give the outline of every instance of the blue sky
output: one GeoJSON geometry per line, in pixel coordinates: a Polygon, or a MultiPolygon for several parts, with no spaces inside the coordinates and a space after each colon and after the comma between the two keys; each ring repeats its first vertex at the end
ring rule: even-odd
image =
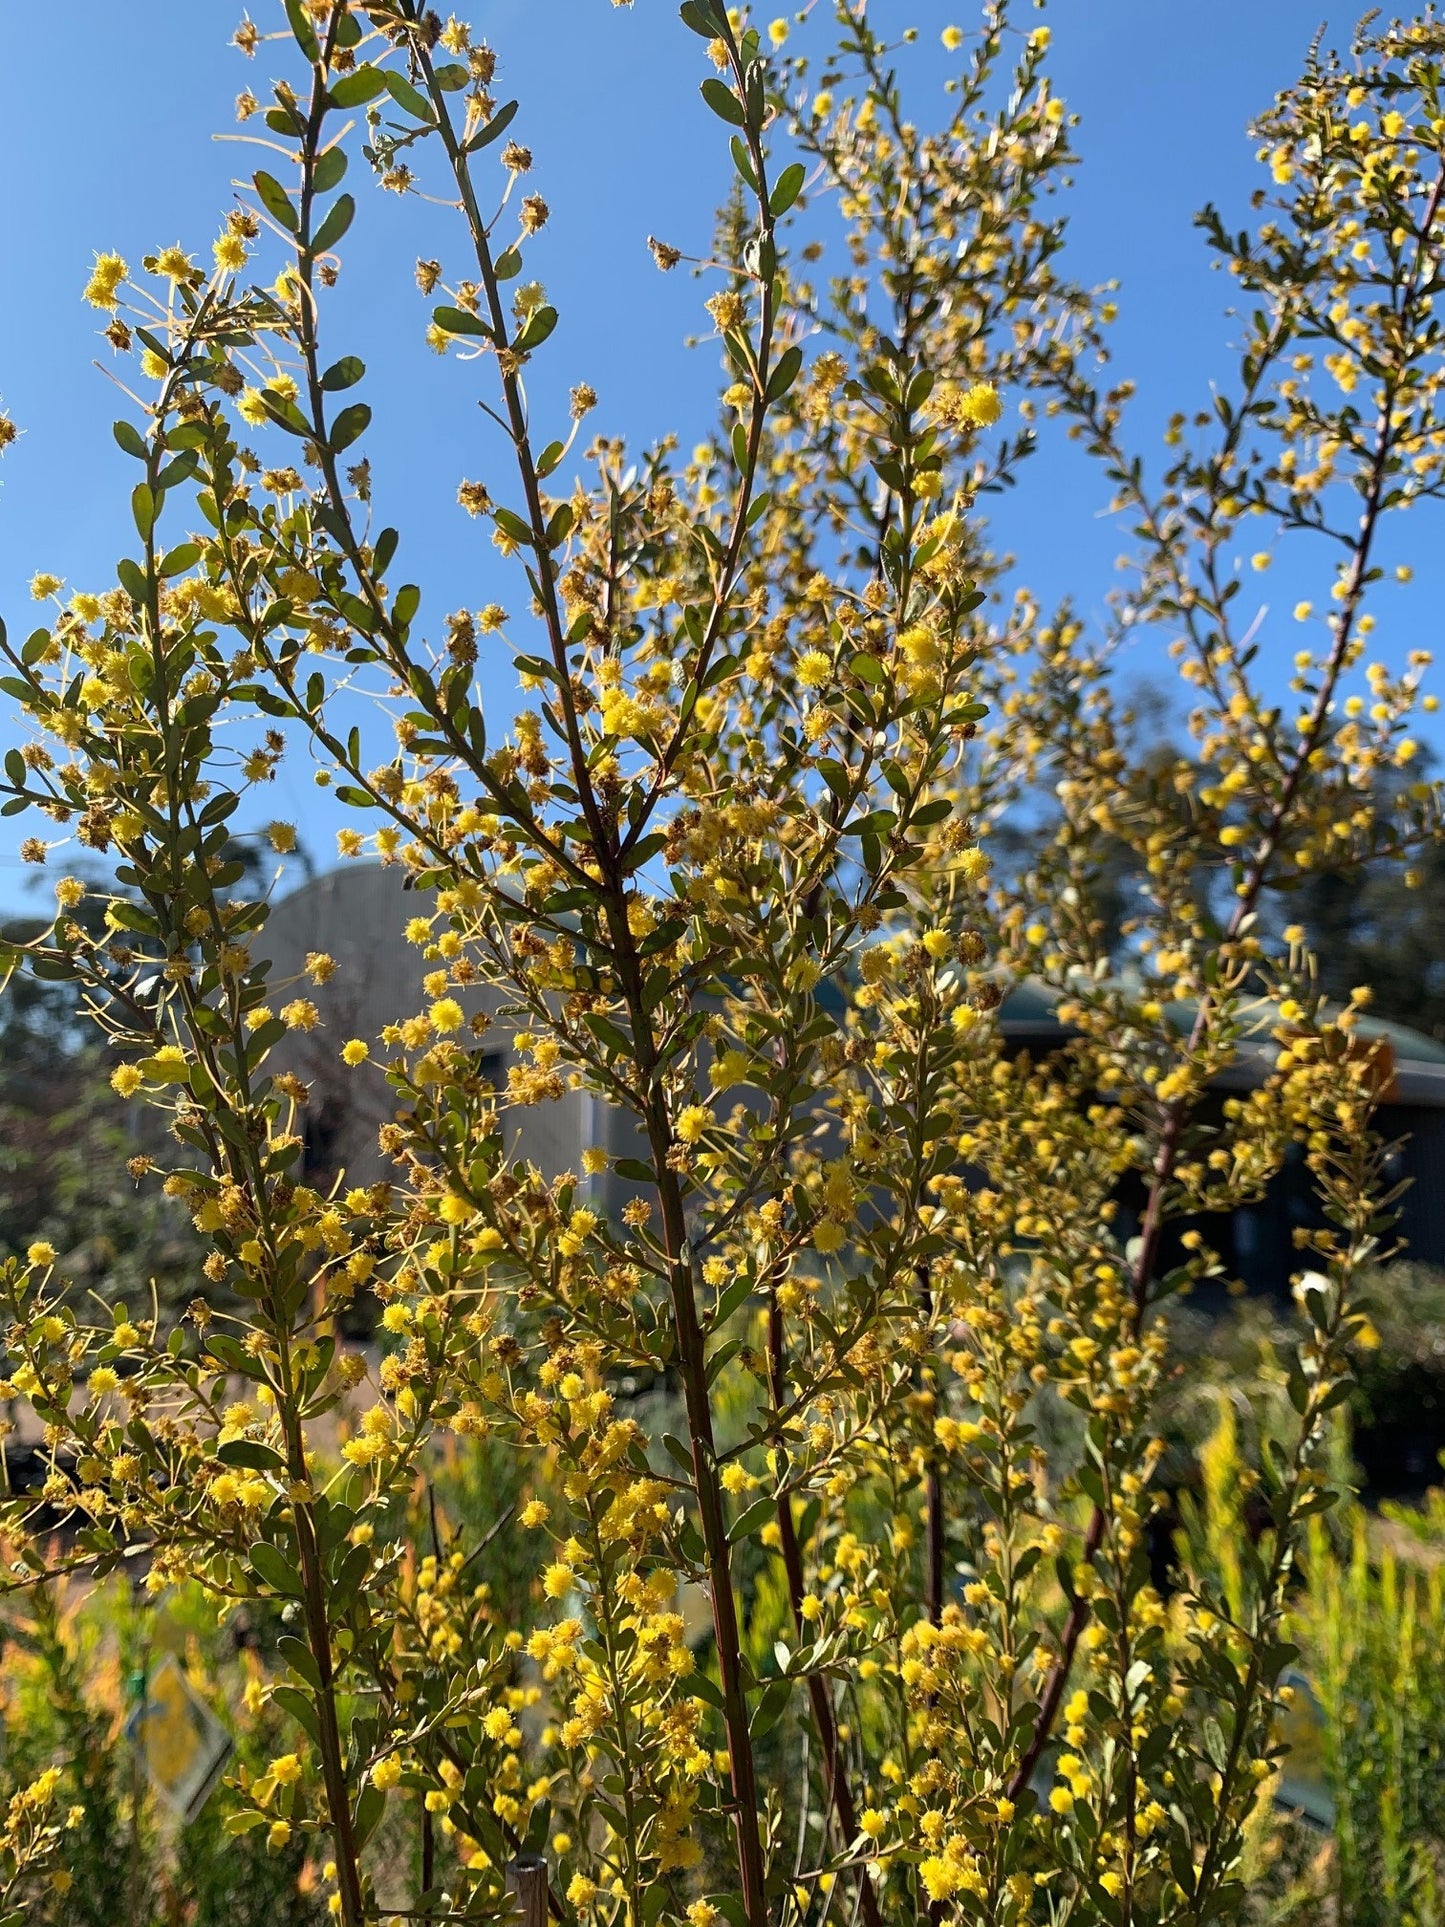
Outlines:
{"type": "MultiPolygon", "coordinates": [[[[0,400],[25,432],[0,465],[0,613],[23,636],[33,614],[25,586],[35,568],[53,569],[73,587],[104,588],[129,535],[127,466],[109,432],[125,401],[94,363],[111,357],[79,295],[94,248],[116,248],[131,259],[172,241],[207,250],[249,151],[211,138],[230,127],[233,95],[279,65],[264,47],[253,66],[226,44],[239,15],[214,0],[66,0],[65,88],[45,84],[58,58],[53,10],[10,9],[0,105],[13,159],[11,184],[0,206],[0,249],[12,282],[0,312],[0,400]]],[[[666,0],[616,10],[604,0],[488,0],[467,15],[501,54],[500,84],[523,101],[516,130],[537,156],[533,184],[550,201],[554,220],[527,257],[563,316],[546,354],[558,388],[585,377],[602,398],[597,422],[639,443],[672,427],[690,442],[710,418],[712,360],[683,346],[705,291],[681,273],[660,278],[644,246],[649,232],[700,251],[729,168],[718,124],[698,100],[699,46],[666,0]]],[[[1082,119],[1068,267],[1076,280],[1121,282],[1115,366],[1138,380],[1135,440],[1151,454],[1170,408],[1198,406],[1229,368],[1228,284],[1212,272],[1191,214],[1211,197],[1240,224],[1259,174],[1244,126],[1297,71],[1314,31],[1346,40],[1357,10],[1308,0],[1217,0],[1205,9],[1170,0],[1055,0],[1042,16],[1019,7],[1021,24],[1050,23],[1056,84],[1082,119]]],[[[487,535],[455,506],[460,476],[497,473],[503,453],[451,364],[434,358],[420,341],[428,311],[411,282],[416,255],[447,252],[447,217],[379,194],[358,179],[362,211],[349,241],[333,351],[362,354],[377,420],[368,440],[383,508],[402,530],[401,575],[423,583],[432,613],[517,593],[499,577],[487,535]]],[[[1002,535],[1045,598],[1071,593],[1085,613],[1101,609],[1123,540],[1104,518],[1102,477],[1064,446],[1035,461],[999,515],[1002,535]]],[[[333,828],[303,758],[294,757],[267,800],[266,814],[298,820],[323,866],[331,860],[333,828]]],[[[874,1],[879,22],[916,24],[940,85],[950,66],[937,37],[947,23],[971,26],[971,0],[874,1]]],[[[21,823],[0,822],[0,911],[32,903],[15,851],[21,823]]],[[[1398,606],[1398,651],[1429,638],[1405,626],[1438,603],[1441,577],[1430,570],[1398,606]]],[[[273,0],[252,0],[263,28],[281,14],[273,0]]],[[[0,747],[15,738],[12,719],[0,716],[0,747]]],[[[489,693],[505,704],[505,677],[489,693]]]]}

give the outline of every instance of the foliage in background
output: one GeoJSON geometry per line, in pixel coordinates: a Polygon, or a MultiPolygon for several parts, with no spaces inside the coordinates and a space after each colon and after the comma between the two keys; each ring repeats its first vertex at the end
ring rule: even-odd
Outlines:
{"type": "MultiPolygon", "coordinates": [[[[1384,1519],[1370,1516],[1350,1496],[1337,1513],[1312,1521],[1285,1630],[1296,1651],[1280,1738],[1291,1748],[1280,1760],[1281,1778],[1264,1783],[1245,1861],[1249,1893],[1241,1918],[1268,1927],[1433,1927],[1445,1917],[1445,1539],[1438,1489],[1420,1506],[1386,1506],[1384,1519]],[[1299,1797],[1314,1801],[1312,1825],[1291,1816],[1290,1801],[1299,1797]]],[[[1185,1499],[1181,1551],[1192,1571],[1211,1572],[1224,1597],[1239,1596],[1243,1549],[1258,1528],[1249,1503],[1264,1452],[1279,1442],[1284,1411],[1245,1376],[1218,1398],[1216,1423],[1202,1443],[1203,1481],[1197,1499],[1185,1499]]],[[[1335,1475],[1348,1491],[1349,1448],[1342,1428],[1334,1447],[1335,1475]]]]}
{"type": "Polygon", "coordinates": [[[17,1258],[39,1239],[60,1254],[76,1293],[98,1292],[106,1302],[136,1310],[149,1306],[153,1283],[162,1302],[177,1314],[196,1291],[203,1251],[187,1219],[164,1199],[140,1190],[126,1167],[139,1150],[135,1132],[108,1084],[108,1065],[96,1051],[54,1061],[32,1085],[22,1074],[7,1077],[0,1099],[0,1249],[17,1258]]]}
{"type": "MultiPolygon", "coordinates": [[[[1362,1329],[1354,1363],[1353,1382],[1343,1412],[1349,1424],[1350,1484],[1373,1503],[1394,1498],[1416,1499],[1436,1474],[1445,1444],[1445,1275],[1433,1267],[1399,1259],[1364,1280],[1361,1302],[1368,1322],[1362,1329]]],[[[1248,1424],[1252,1429],[1286,1408],[1290,1358],[1304,1328],[1302,1308],[1263,1297],[1229,1299],[1227,1309],[1201,1308],[1182,1298],[1168,1308],[1170,1368],[1159,1406],[1159,1425],[1171,1448],[1160,1472],[1165,1484],[1186,1479],[1215,1423],[1219,1397],[1234,1387],[1249,1386],[1249,1403],[1262,1409],[1248,1424]]]]}
{"type": "Polygon", "coordinates": [[[34,1589],[0,1619],[5,1684],[0,1709],[0,1798],[44,1770],[60,1775],[51,1795],[64,1827],[45,1882],[26,1902],[26,1927],[316,1927],[328,1917],[318,1869],[306,1867],[305,1843],[260,1831],[234,1836],[225,1825],[238,1803],[233,1791],[216,1792],[196,1820],[182,1828],[153,1795],[125,1731],[147,1671],[167,1650],[178,1653],[196,1690],[212,1705],[237,1742],[231,1770],[261,1771],[283,1739],[279,1709],[269,1707],[260,1688],[267,1674],[253,1647],[239,1645],[194,1588],[173,1593],[159,1607],[133,1597],[126,1582],[117,1580],[94,1590],[34,1589]]]}
{"type": "Polygon", "coordinates": [[[290,1728],[226,1824],[305,1846],[345,1927],[395,1912],[495,1921],[511,1855],[545,1848],[559,1922],[814,1927],[829,1919],[1193,1927],[1240,1909],[1300,1559],[1329,1485],[1363,1274],[1388,1251],[1391,1194],[1356,1008],[1326,1009],[1303,929],[1263,917],[1274,895],[1329,867],[1406,861],[1437,832],[1440,797],[1411,771],[1423,656],[1390,666],[1371,640],[1380,524],[1445,489],[1439,293],[1445,30],[1433,18],[1361,36],[1348,63],[1318,57],[1261,122],[1271,180],[1254,230],[1209,229],[1248,306],[1237,383],[1192,424],[1180,416],[1158,488],[1124,441],[1125,384],[1099,388],[1105,311],[1058,272],[1070,118],[1047,77],[1048,32],[992,4],[959,54],[942,120],[914,107],[867,6],[842,4],[798,38],[697,0],[682,8],[738,183],[705,272],[722,376],[719,430],[691,456],[578,437],[597,397],[579,381],[564,420],[539,379],[558,316],[531,272],[549,217],[493,48],[409,0],[291,0],[237,39],[268,71],[238,107],[262,160],[210,255],[99,256],[87,293],[148,399],[114,433],[134,463],[134,548],[106,588],[34,581],[47,612],[0,683],[35,727],[4,773],[38,864],[69,831],[114,877],[60,876],[55,922],[9,962],[81,986],[115,1057],[114,1090],[163,1122],[143,1175],[190,1211],[221,1306],[92,1317],[44,1238],[2,1269],[7,1378],[46,1429],[45,1506],[70,1513],[67,1539],[36,1533],[35,1494],[6,1507],[13,1589],[67,1564],[105,1576],[143,1545],[150,1591],[198,1585],[214,1611],[281,1615],[266,1709],[290,1728]],[[233,854],[231,820],[298,742],[352,812],[340,849],[406,868],[426,998],[375,1037],[330,1040],[358,1076],[388,1079],[390,1181],[321,1196],[298,1178],[307,1085],[271,1053],[321,1020],[307,986],[272,986],[253,946],[268,909],[233,854]],[[358,154],[387,190],[455,205],[455,259],[417,264],[433,342],[500,432],[506,459],[458,495],[513,570],[515,601],[440,615],[401,574],[402,535],[373,523],[363,365],[330,337],[358,154]],[[1190,1220],[1256,1199],[1297,1146],[1321,1215],[1300,1237],[1302,1335],[1281,1363],[1280,1422],[1252,1468],[1255,1527],[1225,1571],[1199,1560],[1167,1603],[1151,1574],[1164,1299],[1218,1267],[1190,1220]],[[1137,570],[1102,634],[996,587],[980,500],[1028,455],[1035,412],[1057,411],[1101,459],[1138,538],[1137,570]],[[628,1116],[636,1153],[585,1150],[584,1174],[635,1188],[616,1212],[513,1152],[519,1118],[579,1087],[628,1116]],[[1194,704],[1189,755],[1131,760],[1120,643],[1162,625],[1194,704]],[[1287,675],[1263,658],[1244,594],[1248,528],[1320,558],[1287,675]],[[1047,1069],[1004,1054],[991,1013],[1023,975],[1058,988],[1078,1039],[1047,1069]],[[992,879],[986,837],[1043,785],[1061,809],[1027,876],[992,879]],[[527,705],[500,741],[476,704],[478,654],[510,646],[527,705]],[[1205,1102],[1265,998],[1278,1051],[1259,1089],[1205,1102]],[[516,1025],[507,1089],[483,1075],[486,985],[516,1025]],[[664,1380],[678,1429],[654,1437],[625,1409],[629,1383],[664,1380]],[[357,1295],[373,1296],[388,1343],[379,1367],[341,1335],[357,1295]],[[1138,879],[1113,941],[1100,892],[1121,847],[1138,879]]]}

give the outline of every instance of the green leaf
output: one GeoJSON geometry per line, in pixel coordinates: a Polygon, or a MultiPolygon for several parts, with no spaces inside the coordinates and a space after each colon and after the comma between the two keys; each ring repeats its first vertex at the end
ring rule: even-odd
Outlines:
{"type": "Polygon", "coordinates": [[[686,0],[680,8],[680,18],[693,31],[708,40],[718,36],[719,24],[715,16],[709,14],[707,0],[686,0]]]}
{"type": "Polygon", "coordinates": [[[738,136],[733,136],[729,144],[735,168],[742,180],[755,196],[758,191],[757,180],[752,161],[745,144],[738,136]]]}
{"type": "Polygon", "coordinates": [[[425,97],[400,74],[394,70],[386,70],[383,74],[383,85],[394,101],[415,119],[429,125],[435,124],[430,106],[425,97]]]}
{"type": "Polygon", "coordinates": [[[750,1737],[755,1741],[761,1740],[777,1725],[786,1709],[792,1689],[792,1681],[786,1678],[770,1680],[749,1722],[750,1737]]]}
{"type": "Polygon", "coordinates": [[[519,352],[529,352],[547,339],[556,327],[558,318],[557,311],[552,306],[543,306],[534,312],[513,345],[519,352]]]}
{"type": "Polygon", "coordinates": [[[177,545],[165,555],[159,566],[159,572],[162,577],[169,578],[180,574],[193,566],[199,560],[201,551],[198,544],[190,542],[177,545]]]}
{"type": "Polygon", "coordinates": [[[702,82],[700,90],[705,101],[719,117],[730,125],[741,126],[745,124],[745,115],[743,107],[735,94],[719,78],[711,77],[702,82]]]}
{"type": "Polygon", "coordinates": [[[767,402],[776,402],[786,395],[796,379],[802,365],[803,356],[800,347],[792,344],[782,353],[769,379],[766,394],[767,402]]]}
{"type": "Polygon", "coordinates": [[[832,794],[840,801],[846,801],[851,793],[851,779],[848,769],[836,759],[819,759],[817,767],[832,794]]]}
{"type": "Polygon", "coordinates": [[[468,311],[456,307],[443,305],[434,309],[433,318],[435,324],[445,332],[453,335],[481,337],[489,340],[493,338],[493,331],[480,317],[468,311]]]}
{"type": "Polygon", "coordinates": [[[268,1542],[260,1540],[252,1549],[249,1558],[250,1568],[261,1584],[273,1591],[299,1597],[303,1590],[301,1576],[280,1551],[268,1542]]]}
{"type": "Polygon", "coordinates": [[[199,466],[193,450],[183,450],[175,459],[167,463],[156,477],[154,484],[158,496],[193,476],[199,466]]]}
{"type": "Polygon", "coordinates": [[[737,1543],[748,1538],[759,1530],[775,1516],[777,1502],[769,1496],[756,1501],[743,1512],[728,1530],[729,1543],[737,1543]]]}
{"type": "Polygon", "coordinates": [[[217,1456],[224,1464],[265,1471],[283,1470],[285,1462],[281,1455],[272,1447],[256,1440],[242,1438],[225,1442],[217,1447],[217,1456]]]}
{"type": "Polygon", "coordinates": [[[252,179],[258,196],[266,210],[278,223],[293,234],[299,231],[300,223],[299,215],[286,191],[274,177],[263,170],[258,170],[252,179]]]}
{"type": "Polygon", "coordinates": [[[343,237],[348,230],[354,217],[356,204],[353,196],[343,193],[332,206],[319,228],[311,240],[310,249],[311,253],[322,253],[334,247],[343,237]]]}
{"type": "Polygon", "coordinates": [[[122,450],[136,459],[143,461],[148,459],[147,443],[133,425],[125,420],[118,420],[113,424],[112,431],[115,440],[122,450]]]}
{"type": "Polygon", "coordinates": [[[263,1825],[270,1825],[272,1815],[254,1808],[227,1814],[222,1821],[223,1832],[231,1836],[239,1836],[263,1825]]]}
{"type": "Polygon", "coordinates": [[[358,1847],[364,1846],[379,1823],[386,1805],[386,1794],[369,1780],[362,1789],[356,1803],[353,1827],[358,1847]]]}
{"type": "Polygon", "coordinates": [[[311,1699],[302,1690],[288,1684],[273,1686],[270,1698],[291,1716],[303,1729],[316,1744],[320,1745],[320,1729],[316,1709],[311,1699]]]}
{"type": "Polygon", "coordinates": [[[742,1340],[738,1338],[725,1343],[708,1358],[706,1369],[706,1381],[709,1388],[715,1384],[742,1349],[742,1340]]]}
{"type": "MultiPolygon", "coordinates": [[[[614,1055],[625,1058],[631,1054],[632,1048],[631,1040],[613,1021],[601,1013],[593,1012],[584,1016],[584,1022],[593,1035],[614,1055]]],[[[649,1169],[648,1180],[654,1175],[649,1169]]]]}
{"type": "Polygon", "coordinates": [[[556,683],[561,682],[554,664],[543,658],[525,654],[519,654],[514,657],[514,663],[519,671],[556,683]]]}
{"type": "Polygon", "coordinates": [[[157,515],[157,502],[151,489],[146,483],[139,483],[132,492],[131,503],[136,528],[143,540],[148,539],[154,528],[157,515]]]}
{"type": "Polygon", "coordinates": [[[515,98],[497,109],[490,119],[466,144],[465,151],[469,154],[477,152],[494,142],[510,125],[518,110],[519,102],[515,98]]]}
{"type": "Polygon", "coordinates": [[[318,192],[328,192],[340,183],[347,170],[348,158],[345,149],[338,144],[333,146],[318,158],[313,171],[313,187],[318,192]]]}
{"type": "Polygon", "coordinates": [[[276,390],[267,388],[262,390],[262,399],[270,419],[278,425],[299,436],[306,436],[309,432],[309,426],[294,402],[288,397],[276,390]]]}
{"type": "Polygon", "coordinates": [[[784,170],[772,192],[769,204],[769,212],[776,219],[793,206],[802,190],[806,177],[806,169],[802,163],[793,163],[784,170]]]}
{"type": "Polygon", "coordinates": [[[341,1550],[339,1559],[333,1561],[328,1583],[334,1601],[341,1606],[358,1591],[370,1568],[372,1554],[366,1545],[356,1545],[341,1550]]]}
{"type": "Polygon", "coordinates": [[[249,1365],[254,1372],[255,1361],[245,1353],[239,1342],[224,1334],[211,1334],[207,1340],[207,1350],[209,1357],[233,1372],[245,1372],[249,1365]]]}
{"type": "Polygon", "coordinates": [[[365,376],[365,364],[356,356],[345,356],[328,368],[321,378],[321,388],[328,392],[339,392],[354,385],[365,376]]]}
{"type": "Polygon", "coordinates": [[[342,109],[363,105],[374,99],[384,90],[385,82],[380,70],[369,63],[331,82],[328,89],[333,105],[342,109]]]}
{"type": "Polygon", "coordinates": [[[520,544],[529,546],[533,545],[533,533],[528,524],[513,511],[503,508],[499,508],[494,511],[494,519],[498,528],[510,539],[520,544]]]}
{"type": "Polygon", "coordinates": [[[460,63],[449,63],[434,69],[433,77],[438,88],[444,92],[459,92],[466,87],[470,77],[467,67],[460,63]]]}
{"type": "Polygon", "coordinates": [[[753,1289],[753,1279],[745,1272],[729,1284],[720,1296],[714,1309],[713,1318],[714,1328],[722,1327],[749,1297],[753,1289]]]}
{"type": "Polygon", "coordinates": [[[341,452],[354,443],[366,429],[370,422],[372,412],[369,406],[363,403],[356,403],[340,411],[332,424],[328,440],[329,447],[335,452],[341,452]]]}
{"type": "Polygon", "coordinates": [[[285,0],[285,8],[295,41],[304,59],[310,64],[320,59],[320,49],[315,32],[308,18],[300,0],[285,0]]]}
{"type": "Polygon", "coordinates": [[[319,1667],[309,1645],[304,1641],[292,1635],[282,1635],[277,1641],[278,1654],[293,1672],[313,1688],[319,1688],[321,1683],[319,1667]]]}

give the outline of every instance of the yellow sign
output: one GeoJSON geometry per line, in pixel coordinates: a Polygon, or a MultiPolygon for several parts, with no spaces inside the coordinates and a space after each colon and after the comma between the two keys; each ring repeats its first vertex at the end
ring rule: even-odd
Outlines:
{"type": "Polygon", "coordinates": [[[182,1820],[188,1822],[201,1811],[232,1751],[231,1739],[220,1722],[196,1692],[174,1655],[166,1655],[146,1680],[143,1698],[126,1725],[152,1787],[182,1820]]]}
{"type": "Polygon", "coordinates": [[[1277,1711],[1273,1735],[1275,1742],[1287,1749],[1281,1763],[1276,1805],[1293,1812],[1324,1831],[1334,1828],[1335,1806],[1328,1784],[1323,1710],[1305,1674],[1291,1668],[1281,1676],[1281,1685],[1291,1689],[1290,1702],[1277,1711]]]}

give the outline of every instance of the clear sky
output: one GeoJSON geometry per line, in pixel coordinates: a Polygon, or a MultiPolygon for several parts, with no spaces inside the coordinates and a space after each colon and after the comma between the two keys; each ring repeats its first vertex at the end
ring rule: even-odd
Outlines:
{"type": "MultiPolygon", "coordinates": [[[[0,112],[13,160],[0,211],[0,251],[10,282],[0,306],[0,401],[25,432],[0,463],[0,606],[14,638],[31,626],[26,582],[37,567],[63,575],[71,587],[105,588],[130,536],[127,468],[108,426],[127,407],[102,370],[112,358],[79,294],[96,247],[138,256],[175,240],[207,252],[249,151],[211,138],[231,127],[234,94],[267,78],[268,49],[251,66],[227,43],[239,15],[215,0],[67,0],[62,52],[52,7],[8,8],[0,112]]],[[[558,387],[585,377],[601,395],[597,424],[641,442],[672,427],[688,442],[709,422],[716,379],[711,359],[683,346],[705,291],[682,274],[658,276],[645,249],[649,232],[701,252],[729,168],[719,125],[698,100],[699,44],[666,0],[616,10],[604,0],[488,0],[464,13],[501,54],[500,84],[523,101],[516,131],[537,157],[532,183],[552,205],[553,221],[527,258],[563,317],[545,353],[558,387]]],[[[1344,41],[1359,9],[1306,0],[1054,0],[1042,17],[1019,7],[1021,24],[1051,23],[1055,84],[1082,119],[1068,268],[1076,280],[1121,282],[1115,367],[1138,380],[1135,438],[1152,455],[1167,412],[1207,401],[1209,380],[1230,370],[1229,284],[1213,273],[1190,216],[1208,198],[1241,225],[1259,172],[1245,124],[1298,70],[1313,33],[1344,41]]],[[[376,421],[368,439],[382,507],[403,532],[400,578],[422,582],[432,613],[517,593],[499,581],[487,533],[455,506],[461,476],[497,473],[503,453],[450,367],[421,343],[429,308],[412,286],[416,255],[447,252],[447,217],[384,197],[354,168],[362,211],[348,241],[333,352],[359,352],[370,365],[376,421]]],[[[1071,593],[1085,613],[1101,609],[1122,536],[1102,517],[1103,478],[1065,448],[1036,460],[998,518],[1024,577],[1048,597],[1071,593]]],[[[300,756],[284,767],[265,814],[297,820],[322,866],[331,862],[333,826],[300,756]]],[[[946,23],[970,27],[972,0],[874,0],[879,23],[916,25],[941,82],[951,66],[937,38],[946,23]]],[[[1445,579],[1439,566],[1423,571],[1408,601],[1389,604],[1388,657],[1422,642],[1445,579]]],[[[15,853],[24,818],[0,821],[0,911],[35,903],[15,853]]],[[[494,709],[508,707],[509,669],[486,687],[494,709]]],[[[281,14],[274,0],[252,0],[263,28],[281,14]]],[[[1409,536],[1445,547],[1422,519],[1409,536]]],[[[13,719],[0,714],[0,747],[14,739],[13,719]]]]}

